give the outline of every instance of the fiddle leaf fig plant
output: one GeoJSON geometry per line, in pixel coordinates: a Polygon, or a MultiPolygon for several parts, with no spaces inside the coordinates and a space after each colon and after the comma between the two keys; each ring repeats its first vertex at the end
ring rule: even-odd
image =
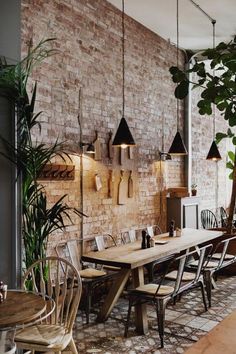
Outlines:
{"type": "Polygon", "coordinates": [[[37,85],[35,82],[31,98],[27,92],[28,79],[34,67],[51,55],[57,52],[48,46],[53,39],[42,40],[35,48],[30,47],[27,56],[15,66],[8,66],[4,62],[0,67],[0,94],[6,98],[16,107],[17,115],[17,127],[18,143],[16,147],[10,143],[0,135],[4,148],[0,150],[0,154],[4,156],[17,166],[18,172],[21,182],[22,216],[22,235],[24,247],[24,265],[27,268],[37,260],[46,256],[48,238],[51,233],[59,229],[63,230],[67,225],[72,223],[70,213],[71,211],[79,215],[82,215],[76,208],[72,208],[65,203],[66,194],[62,196],[53,205],[49,204],[46,192],[43,185],[37,180],[44,166],[54,158],[59,157],[64,160],[70,157],[63,150],[63,146],[57,140],[49,145],[42,142],[35,142],[32,136],[32,129],[38,127],[40,132],[41,127],[40,118],[42,112],[35,113],[35,108],[37,89],[37,85]]]}
{"type": "MultiPolygon", "coordinates": [[[[207,49],[202,54],[204,59],[197,61],[187,70],[181,70],[177,67],[173,66],[169,70],[172,76],[172,80],[176,83],[175,96],[178,99],[184,99],[188,94],[191,83],[193,88],[201,88],[201,96],[197,104],[198,110],[200,115],[211,115],[213,110],[213,105],[217,108],[223,118],[229,126],[225,132],[217,132],[215,138],[217,144],[223,139],[227,138],[231,140],[232,144],[236,147],[236,136],[233,129],[236,125],[236,37],[228,43],[221,42],[213,49],[207,49]]],[[[236,167],[235,150],[228,152],[229,160],[226,167],[230,169],[230,173],[229,177],[233,180],[228,225],[228,232],[232,232],[233,218],[236,195],[236,167]]]]}

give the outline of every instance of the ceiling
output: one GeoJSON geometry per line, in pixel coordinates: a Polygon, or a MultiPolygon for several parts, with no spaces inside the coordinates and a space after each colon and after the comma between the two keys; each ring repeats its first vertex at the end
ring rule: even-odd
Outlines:
{"type": "MultiPolygon", "coordinates": [[[[162,37],[176,44],[176,0],[125,0],[125,13],[148,28],[162,37]]],[[[186,49],[190,49],[195,51],[207,48],[213,46],[213,27],[210,19],[205,16],[201,11],[192,4],[190,0],[179,0],[179,47],[186,49]]],[[[235,19],[236,7],[236,0],[194,0],[210,17],[216,20],[216,43],[223,41],[228,41],[236,35],[236,23],[235,19]]],[[[121,10],[122,0],[107,0],[121,10]]]]}

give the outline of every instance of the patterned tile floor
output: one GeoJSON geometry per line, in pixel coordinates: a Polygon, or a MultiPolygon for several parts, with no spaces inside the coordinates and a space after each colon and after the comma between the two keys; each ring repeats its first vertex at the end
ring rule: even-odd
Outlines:
{"type": "Polygon", "coordinates": [[[120,354],[124,353],[131,354],[139,354],[143,353],[154,354],[167,354],[184,353],[187,348],[204,335],[236,308],[236,277],[220,277],[217,282],[217,289],[213,290],[212,303],[212,307],[205,313],[201,298],[200,291],[196,290],[182,296],[181,301],[176,303],[176,305],[169,304],[166,313],[165,342],[165,348],[160,350],[160,345],[155,312],[151,306],[148,306],[149,333],[147,335],[139,336],[135,333],[134,326],[130,326],[128,338],[124,338],[124,321],[127,315],[127,300],[120,299],[107,322],[98,324],[95,320],[97,315],[91,313],[91,324],[85,325],[85,316],[79,312],[74,329],[74,338],[80,354],[93,354],[97,353],[106,354],[120,354]]]}

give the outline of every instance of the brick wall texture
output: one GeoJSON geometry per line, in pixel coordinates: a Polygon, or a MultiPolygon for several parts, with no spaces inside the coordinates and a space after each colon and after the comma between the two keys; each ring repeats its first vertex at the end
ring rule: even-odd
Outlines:
{"type": "MultiPolygon", "coordinates": [[[[133,159],[128,159],[128,151],[124,152],[123,165],[119,161],[119,149],[114,149],[114,158],[109,160],[107,145],[110,131],[115,132],[121,117],[122,99],[122,49],[121,42],[121,12],[104,0],[22,0],[22,57],[26,52],[27,43],[31,37],[35,46],[43,38],[55,37],[54,47],[59,50],[57,54],[49,58],[36,68],[32,76],[32,81],[38,81],[37,110],[43,110],[41,135],[35,130],[35,140],[51,143],[58,138],[72,150],[78,151],[79,129],[77,118],[79,103],[79,88],[82,86],[83,142],[92,142],[95,138],[95,131],[98,131],[102,149],[102,161],[96,161],[88,156],[83,157],[84,167],[84,213],[88,215],[84,220],[84,236],[88,237],[109,232],[115,235],[123,228],[138,227],[159,223],[164,230],[166,222],[165,191],[168,187],[184,186],[184,164],[182,158],[176,158],[170,161],[160,163],[158,151],[162,149],[168,150],[176,131],[176,100],[173,93],[174,87],[168,69],[176,63],[176,48],[166,41],[129,17],[125,16],[125,60],[126,80],[125,95],[126,101],[125,116],[137,144],[133,151],[133,159]],[[121,170],[124,170],[125,184],[132,169],[134,184],[134,198],[126,198],[124,205],[117,205],[117,193],[121,170]],[[113,176],[112,197],[108,197],[108,178],[111,170],[113,176]],[[102,189],[96,192],[94,181],[95,173],[101,177],[102,189]]],[[[214,208],[215,164],[204,161],[206,152],[211,142],[210,119],[201,118],[195,111],[193,115],[193,179],[198,185],[199,192],[204,207],[214,208]]],[[[45,184],[50,202],[54,202],[64,194],[67,194],[67,204],[80,208],[80,170],[79,157],[73,155],[72,160],[76,167],[75,181],[49,182],[45,184]]],[[[80,237],[80,218],[73,217],[74,225],[67,227],[66,233],[58,233],[50,238],[49,247],[51,251],[59,239],[80,237]]],[[[225,188],[223,161],[219,165],[219,184],[225,188]]],[[[181,102],[180,126],[183,130],[183,106],[181,102]]],[[[179,60],[184,63],[184,54],[179,60]]],[[[224,196],[219,201],[223,202],[224,196]]]]}

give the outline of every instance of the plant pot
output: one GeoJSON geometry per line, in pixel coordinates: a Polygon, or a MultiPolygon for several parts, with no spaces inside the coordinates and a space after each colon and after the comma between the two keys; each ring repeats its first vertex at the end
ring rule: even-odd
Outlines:
{"type": "Polygon", "coordinates": [[[191,190],[191,194],[192,196],[196,196],[197,194],[197,190],[191,190]]]}

